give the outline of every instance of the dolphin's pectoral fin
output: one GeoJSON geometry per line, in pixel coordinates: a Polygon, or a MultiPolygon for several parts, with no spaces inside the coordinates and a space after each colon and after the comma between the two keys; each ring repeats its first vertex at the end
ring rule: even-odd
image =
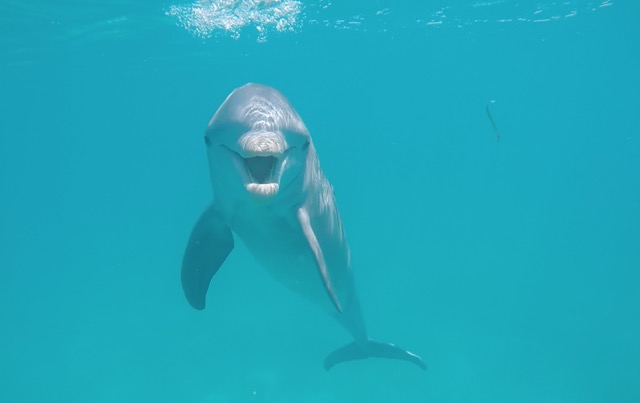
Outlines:
{"type": "Polygon", "coordinates": [[[298,220],[301,226],[306,239],[315,257],[318,269],[323,281],[324,286],[327,293],[338,312],[342,313],[342,307],[339,300],[329,275],[323,253],[316,236],[311,226],[309,215],[305,208],[298,208],[298,220]]]}
{"type": "Polygon", "coordinates": [[[183,258],[181,276],[183,290],[188,301],[194,308],[201,310],[205,308],[206,294],[211,280],[233,248],[234,242],[231,230],[225,223],[221,215],[212,203],[203,213],[195,225],[190,236],[183,258]]]}
{"type": "Polygon", "coordinates": [[[337,364],[348,361],[363,359],[374,357],[397,359],[408,361],[416,365],[426,371],[427,366],[419,356],[413,353],[403,349],[393,344],[371,340],[370,339],[363,342],[353,342],[332,352],[325,359],[324,366],[327,371],[337,364]]]}

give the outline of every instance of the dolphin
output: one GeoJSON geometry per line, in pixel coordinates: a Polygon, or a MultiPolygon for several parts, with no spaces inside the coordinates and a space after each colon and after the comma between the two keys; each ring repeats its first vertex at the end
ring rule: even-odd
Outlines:
{"type": "Polygon", "coordinates": [[[206,294],[212,279],[234,247],[234,233],[243,242],[258,261],[279,281],[292,290],[318,303],[353,336],[353,342],[332,352],[325,358],[324,367],[328,370],[338,363],[372,357],[382,357],[406,360],[425,370],[427,366],[419,356],[395,345],[370,339],[367,334],[352,274],[350,253],[332,187],[323,173],[310,135],[298,113],[283,95],[275,89],[264,85],[250,83],[236,89],[229,95],[210,120],[204,136],[207,151],[213,199],[193,228],[183,258],[181,273],[182,286],[187,300],[194,309],[205,309],[206,294]]]}

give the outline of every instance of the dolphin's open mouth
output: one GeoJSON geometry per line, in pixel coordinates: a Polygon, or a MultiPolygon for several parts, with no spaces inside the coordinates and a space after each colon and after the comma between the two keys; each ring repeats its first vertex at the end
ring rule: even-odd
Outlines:
{"type": "Polygon", "coordinates": [[[242,158],[245,166],[248,178],[251,182],[246,184],[246,190],[253,195],[263,198],[269,198],[274,196],[278,193],[279,185],[278,180],[274,178],[278,159],[274,156],[257,156],[251,157],[242,158]]]}
{"type": "Polygon", "coordinates": [[[278,194],[279,186],[279,174],[276,173],[282,168],[281,160],[276,155],[261,155],[248,157],[244,157],[238,152],[229,147],[222,145],[222,147],[226,149],[234,155],[237,168],[244,167],[244,171],[241,176],[245,183],[245,187],[248,192],[256,196],[264,198],[272,197],[278,194]]]}
{"type": "Polygon", "coordinates": [[[255,156],[257,157],[243,158],[248,173],[252,181],[257,184],[263,184],[272,182],[273,174],[276,166],[277,158],[273,156],[255,156]]]}

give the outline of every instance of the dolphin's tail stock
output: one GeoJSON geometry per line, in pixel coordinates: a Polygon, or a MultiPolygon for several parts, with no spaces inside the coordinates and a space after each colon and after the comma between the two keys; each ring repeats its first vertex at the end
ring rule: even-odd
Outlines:
{"type": "Polygon", "coordinates": [[[334,351],[327,356],[324,361],[324,366],[327,371],[337,364],[348,361],[370,358],[371,357],[397,359],[408,361],[418,366],[426,371],[427,366],[419,356],[390,343],[380,342],[369,339],[363,342],[353,342],[334,351]]]}

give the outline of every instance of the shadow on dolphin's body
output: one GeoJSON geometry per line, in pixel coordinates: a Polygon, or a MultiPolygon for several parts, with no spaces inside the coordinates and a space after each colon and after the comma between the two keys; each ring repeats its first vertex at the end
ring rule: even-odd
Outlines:
{"type": "Polygon", "coordinates": [[[353,336],[355,341],[330,353],[324,363],[326,370],[341,362],[372,357],[382,357],[406,360],[426,370],[426,366],[419,356],[392,344],[371,340],[367,335],[352,274],[349,249],[331,186],[322,172],[312,140],[301,118],[283,95],[275,89],[260,84],[246,84],[230,94],[211,119],[205,134],[211,181],[214,199],[194,226],[184,255],[181,274],[183,290],[189,303],[196,309],[204,309],[207,290],[211,280],[234,247],[234,234],[240,238],[256,258],[277,280],[302,295],[320,304],[353,336]]]}

